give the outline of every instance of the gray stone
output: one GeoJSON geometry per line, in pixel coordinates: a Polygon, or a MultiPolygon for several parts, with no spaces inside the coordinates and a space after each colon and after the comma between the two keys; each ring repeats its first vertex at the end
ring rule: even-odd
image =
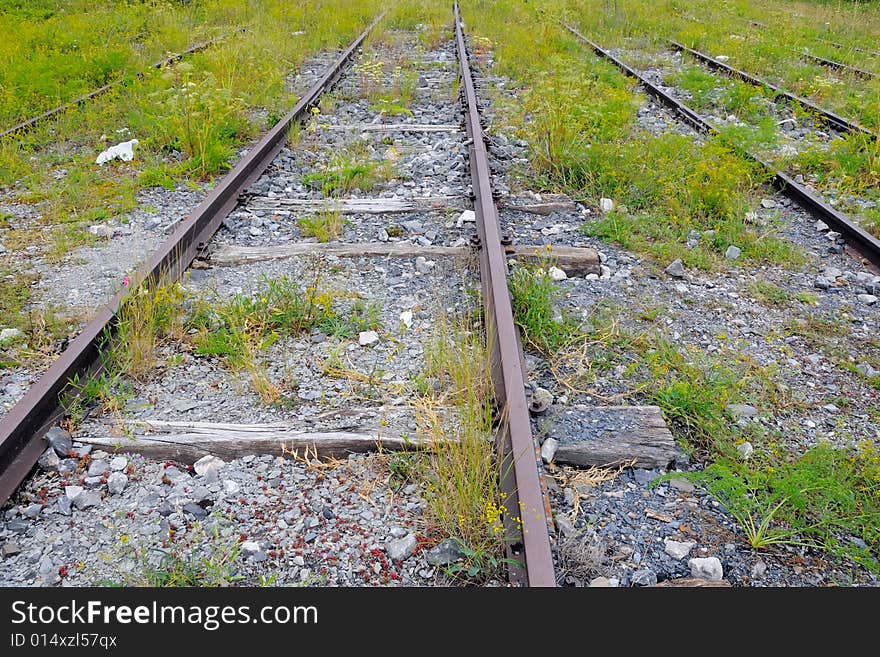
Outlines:
{"type": "Polygon", "coordinates": [[[830,288],[833,283],[833,281],[824,276],[818,276],[814,282],[814,287],[818,289],[826,290],[830,288]]]}
{"type": "Polygon", "coordinates": [[[401,538],[392,540],[387,542],[385,549],[390,559],[399,562],[408,559],[415,551],[418,546],[418,542],[416,537],[412,532],[401,538]]]}
{"type": "Polygon", "coordinates": [[[193,502],[189,502],[184,504],[182,508],[183,512],[192,516],[198,520],[204,519],[208,515],[206,510],[199,505],[193,502]]]}
{"type": "Polygon", "coordinates": [[[198,402],[193,400],[185,399],[176,399],[171,402],[171,407],[175,410],[179,412],[186,412],[194,409],[198,407],[198,402]]]}
{"type": "Polygon", "coordinates": [[[755,418],[758,414],[757,409],[753,406],[746,404],[727,404],[725,409],[731,416],[737,420],[755,418]]]}
{"type": "Polygon", "coordinates": [[[325,519],[330,520],[335,518],[335,514],[329,506],[325,505],[322,508],[322,515],[325,519]]]}
{"type": "Polygon", "coordinates": [[[56,426],[49,429],[46,435],[46,438],[49,444],[56,452],[61,457],[65,457],[72,448],[72,441],[70,433],[56,426]]]}
{"type": "Polygon", "coordinates": [[[61,495],[56,500],[56,506],[58,513],[59,513],[65,516],[70,516],[72,511],[72,500],[64,495],[61,495]]]}
{"type": "Polygon", "coordinates": [[[547,437],[541,447],[541,456],[543,461],[548,464],[552,462],[559,445],[559,443],[556,439],[547,437]]]}
{"type": "Polygon", "coordinates": [[[614,203],[612,199],[604,198],[600,198],[600,209],[603,213],[607,213],[612,211],[614,207],[614,203]]]}
{"type": "Polygon", "coordinates": [[[456,562],[464,557],[465,553],[458,541],[452,538],[449,538],[442,541],[436,546],[425,553],[425,559],[429,565],[436,566],[447,565],[456,562]]]}
{"type": "Polygon", "coordinates": [[[641,485],[646,486],[652,481],[659,477],[659,475],[656,471],[642,468],[635,468],[633,471],[633,475],[636,482],[641,485]]]}
{"type": "Polygon", "coordinates": [[[665,272],[669,275],[676,278],[683,278],[685,275],[685,270],[681,259],[675,259],[671,264],[666,267],[665,272]]]}
{"type": "Polygon", "coordinates": [[[101,476],[86,477],[82,482],[89,488],[96,488],[102,485],[105,481],[103,475],[101,476]]]}
{"type": "Polygon", "coordinates": [[[193,465],[195,473],[200,476],[207,476],[212,473],[217,474],[226,466],[226,462],[215,456],[211,455],[207,455],[195,461],[193,465]]]}
{"type": "Polygon", "coordinates": [[[829,226],[824,222],[820,220],[816,221],[815,226],[816,231],[820,232],[824,232],[829,230],[829,226]]]}
{"type": "Polygon", "coordinates": [[[827,267],[822,273],[822,275],[832,281],[832,282],[842,275],[842,271],[835,267],[827,267]]]}
{"type": "Polygon", "coordinates": [[[57,470],[60,463],[60,458],[52,447],[48,447],[38,460],[38,465],[45,470],[57,470]]]}
{"type": "Polygon", "coordinates": [[[878,297],[872,294],[858,294],[857,297],[861,302],[867,305],[873,305],[877,303],[878,297]]]}
{"type": "Polygon", "coordinates": [[[11,520],[6,523],[6,529],[15,533],[23,533],[27,531],[31,524],[28,521],[20,519],[14,519],[16,520],[11,520]]]}
{"type": "Polygon", "coordinates": [[[735,260],[739,258],[741,254],[741,249],[734,245],[730,245],[725,253],[725,258],[729,260],[735,260]]]}
{"type": "Polygon", "coordinates": [[[418,256],[415,260],[415,266],[417,271],[421,273],[426,274],[430,272],[434,268],[436,263],[432,260],[428,260],[423,256],[418,256]]]}
{"type": "Polygon", "coordinates": [[[754,579],[759,579],[763,577],[766,572],[767,568],[766,564],[763,561],[759,560],[753,566],[751,570],[751,577],[754,579]]]}
{"type": "Polygon", "coordinates": [[[772,199],[763,199],[761,202],[761,206],[766,209],[772,209],[777,207],[777,202],[772,199]]]}
{"type": "Polygon", "coordinates": [[[682,492],[686,493],[695,492],[695,486],[691,482],[686,479],[680,478],[676,478],[669,480],[669,485],[673,488],[682,492]]]}
{"type": "Polygon", "coordinates": [[[109,464],[106,460],[98,459],[90,463],[87,473],[89,477],[100,477],[109,472],[110,468],[109,464]]]}
{"type": "Polygon", "coordinates": [[[3,558],[7,558],[21,553],[21,548],[17,543],[10,541],[6,541],[0,549],[0,553],[2,553],[3,558]]]}
{"type": "Polygon", "coordinates": [[[73,502],[78,510],[82,510],[99,505],[102,499],[99,493],[91,491],[80,493],[73,502]]]}
{"type": "Polygon", "coordinates": [[[555,524],[558,531],[565,537],[571,537],[576,533],[576,529],[568,518],[560,513],[555,516],[555,524]]]}
{"type": "Polygon", "coordinates": [[[108,489],[111,494],[117,495],[123,492],[128,482],[128,478],[123,472],[113,472],[108,476],[107,483],[108,489]]]}
{"type": "Polygon", "coordinates": [[[254,541],[243,541],[240,546],[242,551],[249,554],[253,554],[260,551],[260,546],[258,542],[254,541]]]}
{"type": "Polygon", "coordinates": [[[652,586],[657,584],[657,574],[652,570],[647,568],[636,571],[632,576],[630,581],[632,585],[645,586],[652,586]]]}
{"type": "Polygon", "coordinates": [[[89,444],[85,445],[79,446],[74,446],[72,451],[78,458],[82,458],[87,455],[91,454],[93,447],[89,444]]]}
{"type": "Polygon", "coordinates": [[[738,453],[743,460],[747,460],[751,457],[754,452],[754,448],[750,442],[746,441],[747,442],[742,443],[736,447],[738,453]]]}
{"type": "Polygon", "coordinates": [[[720,560],[716,557],[709,557],[705,558],[691,558],[688,562],[693,578],[705,579],[713,581],[721,581],[723,578],[723,568],[720,560]]]}
{"type": "Polygon", "coordinates": [[[78,467],[79,463],[77,459],[73,458],[69,458],[65,459],[61,459],[61,460],[58,466],[58,472],[63,475],[67,475],[75,473],[78,467]]]}
{"type": "Polygon", "coordinates": [[[868,363],[867,362],[863,362],[856,365],[856,370],[860,373],[866,377],[871,378],[875,377],[880,376],[880,371],[877,370],[868,363]]]}
{"type": "Polygon", "coordinates": [[[111,471],[116,472],[124,471],[128,464],[128,461],[126,457],[119,455],[113,458],[110,462],[110,467],[111,471]]]}
{"type": "Polygon", "coordinates": [[[35,519],[41,512],[43,508],[41,504],[34,503],[29,505],[22,510],[22,515],[26,517],[31,519],[35,519]]]}
{"type": "Polygon", "coordinates": [[[664,550],[667,555],[680,560],[688,555],[695,545],[695,542],[682,542],[673,540],[668,538],[664,540],[664,550]]]}

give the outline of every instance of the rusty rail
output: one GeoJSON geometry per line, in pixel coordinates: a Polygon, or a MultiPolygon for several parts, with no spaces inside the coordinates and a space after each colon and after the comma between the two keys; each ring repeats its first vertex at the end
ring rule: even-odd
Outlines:
{"type": "MultiPolygon", "coordinates": [[[[880,266],[880,240],[836,210],[820,197],[771,164],[750,153],[740,150],[743,155],[758,163],[773,175],[773,184],[780,191],[846,237],[851,243],[876,265],[880,266]]],[[[700,132],[716,135],[720,133],[718,129],[692,109],[647,80],[637,72],[571,26],[560,22],[562,26],[590,47],[595,53],[611,62],[627,75],[637,80],[646,91],[678,114],[686,122],[700,132]]]]}
{"type": "MultiPolygon", "coordinates": [[[[87,377],[99,368],[103,337],[115,329],[118,310],[128,290],[124,288],[114,295],[24,396],[0,421],[0,505],[8,499],[28,474],[46,447],[45,434],[62,415],[60,397],[73,379],[87,377]]],[[[179,225],[175,232],[154,252],[137,277],[144,284],[176,279],[204,248],[223,220],[231,211],[246,188],[263,173],[284,145],[290,127],[305,117],[323,93],[335,83],[345,66],[373,28],[385,16],[384,11],[347,48],[300,100],[235,166],[179,225]]]]}
{"type": "Polygon", "coordinates": [[[801,53],[801,57],[807,60],[833,70],[851,74],[865,80],[872,80],[878,76],[874,73],[857,68],[850,65],[839,62],[814,55],[806,53],[801,53]]]}
{"type": "Polygon", "coordinates": [[[509,539],[514,532],[522,539],[508,545],[508,553],[513,561],[523,562],[523,568],[510,568],[511,582],[551,588],[556,585],[544,500],[525,392],[521,347],[513,317],[511,297],[507,284],[507,260],[503,249],[497,210],[493,199],[488,154],[479,115],[477,99],[469,62],[457,0],[454,7],[456,37],[462,84],[461,89],[467,134],[469,138],[469,158],[480,247],[480,267],[487,332],[492,359],[492,373],[496,400],[501,409],[501,420],[496,437],[496,447],[501,457],[502,486],[507,493],[505,523],[509,539]]]}
{"type": "Polygon", "coordinates": [[[799,104],[813,112],[828,125],[842,132],[849,133],[861,133],[874,140],[877,136],[874,132],[855,122],[818,106],[807,99],[792,94],[771,83],[767,82],[724,63],[699,51],[688,47],[674,40],[667,40],[674,49],[685,52],[714,69],[722,72],[729,77],[737,78],[747,83],[768,89],[773,93],[775,100],[783,99],[799,104]]]}

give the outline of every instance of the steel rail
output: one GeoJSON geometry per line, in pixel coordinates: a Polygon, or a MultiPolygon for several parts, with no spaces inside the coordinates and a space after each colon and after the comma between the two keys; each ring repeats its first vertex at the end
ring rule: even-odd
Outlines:
{"type": "Polygon", "coordinates": [[[880,57],[880,52],[855,46],[848,45],[838,42],[820,37],[816,37],[818,40],[833,46],[839,49],[848,50],[870,55],[873,57],[880,57]]]}
{"type": "MultiPolygon", "coordinates": [[[[876,265],[880,266],[880,240],[833,208],[823,199],[768,162],[746,151],[738,150],[745,156],[758,163],[773,176],[773,185],[780,191],[840,233],[876,265]]],[[[718,129],[692,109],[647,80],[637,72],[571,26],[561,22],[559,23],[586,44],[596,53],[614,64],[627,75],[637,80],[646,91],[681,116],[684,121],[701,132],[715,135],[719,134],[718,129]]]]}
{"type": "Polygon", "coordinates": [[[830,69],[851,74],[862,79],[867,80],[875,79],[877,75],[871,72],[846,64],[807,53],[801,53],[801,57],[805,59],[830,69]]]}
{"type": "MultiPolygon", "coordinates": [[[[0,140],[13,134],[28,131],[39,123],[67,110],[83,104],[88,101],[107,92],[111,89],[127,81],[129,76],[123,76],[109,83],[38,115],[25,120],[0,132],[0,140]]],[[[150,68],[159,69],[179,61],[185,56],[208,48],[225,39],[225,35],[192,46],[189,48],[150,65],[150,68]]],[[[145,76],[144,72],[135,73],[135,78],[141,79],[145,76]]],[[[236,32],[243,32],[242,28],[236,32]]]]}
{"type": "Polygon", "coordinates": [[[507,261],[502,244],[497,209],[492,195],[491,176],[486,142],[480,120],[477,98],[468,58],[458,1],[454,3],[455,30],[462,83],[463,108],[469,142],[469,157],[475,211],[480,242],[480,263],[483,297],[496,401],[501,410],[501,419],[495,439],[496,449],[501,456],[502,486],[506,493],[505,530],[521,535],[521,547],[515,543],[508,545],[508,552],[516,561],[524,561],[523,568],[511,568],[509,574],[512,582],[519,581],[533,587],[554,587],[556,582],[548,530],[548,523],[526,396],[522,351],[513,317],[511,297],[507,284],[507,261]]]}
{"type": "Polygon", "coordinates": [[[776,100],[785,99],[790,102],[795,102],[817,114],[826,124],[842,132],[849,133],[861,133],[873,140],[878,137],[874,132],[855,122],[818,106],[807,99],[792,94],[771,83],[767,82],[726,64],[701,52],[670,39],[668,43],[675,49],[689,54],[711,68],[718,70],[730,77],[737,78],[750,84],[768,89],[773,92],[776,100]]]}
{"type": "MultiPolygon", "coordinates": [[[[44,435],[62,415],[61,396],[72,380],[85,378],[99,368],[104,337],[116,328],[118,311],[129,289],[123,288],[113,296],[49,368],[31,387],[24,396],[0,421],[0,504],[8,500],[33,467],[47,446],[44,435]]],[[[290,127],[306,116],[310,108],[316,105],[321,95],[336,82],[345,66],[373,28],[388,12],[383,12],[356,38],[299,101],[235,166],[188,216],[182,220],[175,231],[150,257],[147,263],[140,268],[137,280],[148,285],[160,281],[175,280],[205,247],[222,222],[237,204],[239,197],[268,167],[284,145],[290,127]]]]}

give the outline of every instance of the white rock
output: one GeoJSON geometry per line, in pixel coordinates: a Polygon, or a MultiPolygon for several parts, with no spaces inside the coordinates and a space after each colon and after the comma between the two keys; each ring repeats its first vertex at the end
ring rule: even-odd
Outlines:
{"type": "Polygon", "coordinates": [[[121,494],[124,490],[128,482],[128,477],[121,472],[112,472],[107,479],[107,485],[110,493],[116,495],[121,494]]]}
{"type": "Polygon", "coordinates": [[[816,220],[818,221],[815,224],[815,228],[817,232],[824,232],[829,230],[829,226],[824,222],[820,220],[816,220]]]}
{"type": "Polygon", "coordinates": [[[668,538],[664,540],[664,549],[666,554],[676,559],[682,559],[688,555],[695,545],[695,542],[683,542],[672,540],[668,538]]]}
{"type": "Polygon", "coordinates": [[[861,302],[867,305],[873,305],[877,302],[878,298],[877,296],[869,294],[860,294],[856,296],[861,302]]]}
{"type": "Polygon", "coordinates": [[[745,442],[737,446],[737,451],[743,460],[747,460],[751,457],[754,452],[754,448],[750,442],[745,442]]]}
{"type": "Polygon", "coordinates": [[[229,495],[233,495],[237,494],[240,490],[240,484],[233,480],[225,480],[223,483],[224,488],[224,492],[229,495]]]}
{"type": "Polygon", "coordinates": [[[612,199],[604,198],[600,198],[600,208],[603,213],[611,212],[614,208],[614,203],[612,199]]]}
{"type": "Polygon", "coordinates": [[[16,328],[5,328],[0,331],[0,343],[10,340],[20,335],[21,331],[16,328]]]}
{"type": "Polygon", "coordinates": [[[97,224],[89,227],[88,232],[93,235],[100,238],[104,238],[108,239],[113,237],[115,231],[114,227],[110,226],[106,224],[97,224]]]}
{"type": "Polygon", "coordinates": [[[123,161],[130,161],[134,158],[133,147],[139,143],[138,139],[134,139],[120,143],[107,149],[99,154],[96,160],[96,164],[103,164],[117,158],[123,161]]]}
{"type": "Polygon", "coordinates": [[[713,581],[721,581],[723,578],[723,568],[720,560],[716,557],[709,557],[705,558],[693,558],[688,561],[692,576],[695,578],[705,579],[713,581]]]}
{"type": "Polygon", "coordinates": [[[730,57],[725,55],[721,54],[723,55],[717,55],[714,57],[717,61],[724,62],[728,61],[730,57]]]}
{"type": "Polygon", "coordinates": [[[554,266],[551,266],[548,271],[548,274],[552,280],[557,281],[561,281],[567,279],[567,274],[563,270],[558,268],[554,266]]]}
{"type": "Polygon", "coordinates": [[[541,447],[541,456],[543,461],[548,464],[552,462],[559,445],[558,441],[555,438],[546,438],[541,447]]]}
{"type": "Polygon", "coordinates": [[[730,260],[734,260],[738,258],[741,254],[741,249],[731,244],[725,252],[725,258],[730,260]]]}
{"type": "Polygon", "coordinates": [[[363,331],[359,333],[358,340],[360,346],[368,346],[373,344],[378,341],[379,337],[376,331],[371,330],[369,331],[363,331]]]}
{"type": "Polygon", "coordinates": [[[84,492],[84,488],[79,486],[65,486],[65,493],[66,497],[72,501],[74,501],[84,492]]]}
{"type": "Polygon", "coordinates": [[[250,553],[255,553],[260,551],[260,546],[258,542],[254,541],[245,541],[241,543],[241,547],[242,551],[250,553]]]}
{"type": "Polygon", "coordinates": [[[434,260],[429,260],[422,256],[418,256],[415,261],[415,266],[417,271],[421,273],[428,273],[434,268],[435,264],[434,260]]]}
{"type": "Polygon", "coordinates": [[[476,223],[476,218],[474,210],[466,210],[461,213],[457,219],[456,226],[460,228],[465,222],[472,223],[476,223]]]}
{"type": "Polygon", "coordinates": [[[193,465],[196,475],[205,476],[212,472],[218,472],[226,466],[226,462],[215,456],[211,455],[207,455],[195,461],[193,465]]]}
{"type": "Polygon", "coordinates": [[[775,208],[777,207],[777,203],[775,200],[771,199],[765,199],[761,201],[761,206],[766,209],[770,209],[775,208]]]}
{"type": "Polygon", "coordinates": [[[412,327],[413,323],[413,315],[412,311],[405,311],[400,314],[400,320],[403,325],[408,329],[412,327]]]}
{"type": "Polygon", "coordinates": [[[126,457],[120,455],[114,457],[110,462],[110,469],[115,472],[121,471],[125,469],[128,463],[128,461],[126,457]]]}

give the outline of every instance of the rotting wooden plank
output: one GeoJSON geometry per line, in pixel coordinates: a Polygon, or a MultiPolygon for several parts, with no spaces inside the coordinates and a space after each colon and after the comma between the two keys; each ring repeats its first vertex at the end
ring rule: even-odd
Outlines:
{"type": "Polygon", "coordinates": [[[652,587],[731,587],[730,583],[724,580],[711,580],[696,578],[679,578],[662,581],[652,587]]]}
{"type": "Polygon", "coordinates": [[[655,406],[584,406],[579,405],[555,408],[542,419],[541,428],[551,438],[557,440],[559,444],[554,457],[554,462],[579,466],[614,466],[631,464],[635,467],[649,468],[666,467],[678,453],[674,438],[665,423],[660,409],[655,406]]]}
{"type": "Polygon", "coordinates": [[[77,438],[83,442],[110,451],[136,453],[153,458],[175,460],[189,464],[208,454],[229,460],[250,454],[280,455],[292,451],[321,457],[343,457],[349,454],[383,450],[397,451],[429,446],[432,440],[417,436],[404,437],[378,430],[312,432],[295,430],[284,424],[250,425],[192,422],[151,422],[139,423],[155,433],[126,437],[102,435],[90,435],[77,438]]]}
{"type": "Polygon", "coordinates": [[[332,211],[347,214],[388,214],[422,211],[465,210],[469,202],[464,196],[441,196],[402,198],[359,198],[337,199],[306,199],[279,197],[274,198],[254,196],[247,201],[246,208],[250,210],[295,210],[303,213],[332,211]]]}
{"type": "MultiPolygon", "coordinates": [[[[400,198],[309,199],[279,197],[249,196],[246,203],[246,208],[253,211],[295,211],[301,213],[311,213],[331,211],[347,214],[389,214],[425,211],[460,211],[468,208],[469,202],[467,198],[462,196],[443,196],[400,198]]],[[[561,200],[530,203],[499,202],[499,208],[546,216],[554,212],[577,212],[577,206],[574,202],[561,200]]]]}
{"type": "Polygon", "coordinates": [[[371,123],[368,124],[360,123],[358,124],[322,124],[318,126],[319,130],[329,130],[349,132],[423,132],[427,133],[434,132],[461,132],[460,126],[452,124],[409,124],[399,123],[393,124],[371,123]]]}
{"type": "MultiPolygon", "coordinates": [[[[380,257],[414,258],[422,255],[427,258],[438,257],[467,257],[473,252],[469,247],[423,246],[407,242],[331,243],[301,242],[267,247],[247,247],[231,245],[223,246],[211,252],[209,258],[210,263],[217,266],[225,266],[319,254],[331,255],[339,258],[380,257]]],[[[552,245],[514,245],[509,255],[524,260],[536,260],[547,259],[571,276],[577,276],[600,272],[600,263],[597,250],[587,247],[575,247],[552,245]]]]}

